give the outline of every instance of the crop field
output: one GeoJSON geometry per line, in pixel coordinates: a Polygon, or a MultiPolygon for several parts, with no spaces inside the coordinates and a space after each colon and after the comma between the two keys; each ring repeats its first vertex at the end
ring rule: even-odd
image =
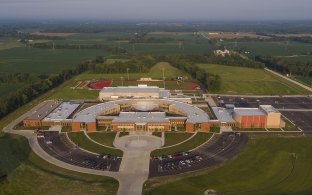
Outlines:
{"type": "Polygon", "coordinates": [[[18,72],[22,73],[45,74],[56,73],[63,69],[72,67],[88,59],[93,58],[98,55],[106,55],[105,51],[99,50],[74,50],[76,49],[68,50],[59,50],[39,49],[22,47],[20,48],[16,48],[4,50],[0,51],[0,68],[2,73],[14,73],[18,72]]]}
{"type": "Polygon", "coordinates": [[[312,190],[312,158],[311,152],[312,146],[312,137],[286,138],[266,138],[255,138],[250,140],[245,148],[236,158],[220,166],[213,168],[201,170],[186,174],[156,178],[148,180],[145,185],[146,186],[143,194],[159,194],[163,195],[176,194],[187,194],[202,195],[208,189],[212,189],[216,190],[218,194],[292,194],[310,194],[312,190]]]}
{"type": "Polygon", "coordinates": [[[245,48],[243,49],[250,52],[249,57],[253,57],[257,55],[270,56],[285,56],[300,55],[306,52],[310,52],[312,49],[312,44],[301,43],[295,42],[271,42],[267,41],[257,42],[253,41],[245,42],[237,42],[237,46],[236,48],[236,43],[232,41],[225,41],[219,43],[225,45],[228,49],[232,49],[234,50],[240,48],[245,48]]]}
{"type": "Polygon", "coordinates": [[[23,47],[23,44],[19,42],[15,39],[11,38],[0,38],[0,51],[2,50],[14,48],[19,47],[23,47]]]}
{"type": "Polygon", "coordinates": [[[294,55],[290,56],[283,56],[279,58],[285,60],[286,60],[291,63],[301,62],[305,63],[307,62],[311,62],[312,60],[312,55],[294,55]]]}
{"type": "Polygon", "coordinates": [[[285,80],[276,77],[266,72],[262,69],[258,69],[239,67],[227,66],[212,64],[200,64],[199,67],[204,68],[207,72],[220,75],[222,81],[220,90],[215,93],[250,95],[280,95],[309,94],[306,90],[302,89],[295,85],[285,80]]]}
{"type": "Polygon", "coordinates": [[[79,195],[88,194],[116,194],[118,187],[118,181],[112,178],[107,177],[84,174],[67,170],[51,164],[37,156],[36,154],[31,151],[29,144],[26,138],[19,136],[0,133],[0,170],[1,174],[6,174],[7,178],[2,182],[0,182],[0,194],[65,194],[75,194],[79,195]]]}

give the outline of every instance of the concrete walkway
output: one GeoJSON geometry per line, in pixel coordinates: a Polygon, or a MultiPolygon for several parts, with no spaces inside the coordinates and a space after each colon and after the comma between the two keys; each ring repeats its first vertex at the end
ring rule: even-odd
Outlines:
{"type": "Polygon", "coordinates": [[[155,136],[145,135],[141,133],[136,134],[138,135],[133,134],[126,136],[118,138],[114,143],[115,147],[121,149],[124,153],[119,172],[121,177],[120,178],[120,185],[118,191],[118,195],[141,195],[144,182],[148,179],[149,171],[149,166],[150,156],[150,152],[162,146],[162,139],[155,136]]]}

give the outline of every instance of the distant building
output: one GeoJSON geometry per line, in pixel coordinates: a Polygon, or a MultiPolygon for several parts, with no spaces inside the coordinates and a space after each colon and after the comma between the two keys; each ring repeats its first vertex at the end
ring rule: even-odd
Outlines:
{"type": "Polygon", "coordinates": [[[230,51],[226,49],[224,50],[215,50],[214,53],[216,56],[221,56],[225,57],[226,55],[230,55],[230,51]]]}

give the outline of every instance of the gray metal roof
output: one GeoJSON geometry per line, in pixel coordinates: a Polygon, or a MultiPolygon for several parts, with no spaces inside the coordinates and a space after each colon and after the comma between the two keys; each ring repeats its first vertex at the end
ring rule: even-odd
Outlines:
{"type": "Polygon", "coordinates": [[[218,120],[218,121],[223,122],[235,122],[235,121],[232,116],[233,115],[229,112],[230,111],[226,109],[221,107],[212,107],[212,109],[214,113],[218,120]]]}
{"type": "Polygon", "coordinates": [[[263,111],[258,108],[235,108],[234,111],[234,113],[238,114],[242,116],[253,116],[266,115],[263,111]]]}
{"type": "Polygon", "coordinates": [[[269,113],[281,113],[279,111],[272,106],[270,105],[261,105],[258,107],[264,111],[264,112],[269,113]]]}
{"type": "Polygon", "coordinates": [[[169,90],[167,90],[160,88],[156,86],[130,86],[122,87],[124,86],[119,86],[117,87],[107,87],[103,88],[100,92],[101,95],[106,94],[110,95],[108,96],[114,95],[118,95],[123,94],[123,96],[128,96],[128,94],[143,93],[153,93],[157,94],[157,96],[161,98],[165,98],[170,96],[170,94],[169,90]]]}
{"type": "Polygon", "coordinates": [[[30,113],[32,114],[24,119],[35,120],[41,120],[43,119],[52,111],[59,105],[62,103],[59,101],[47,101],[44,105],[39,108],[32,113],[30,113]]]}
{"type": "Polygon", "coordinates": [[[104,111],[113,107],[114,106],[118,106],[121,104],[127,103],[134,104],[141,101],[150,101],[154,103],[161,104],[161,103],[171,105],[173,105],[178,109],[186,113],[187,117],[187,122],[196,123],[208,122],[209,121],[209,117],[207,113],[195,106],[181,102],[173,100],[161,99],[143,99],[145,100],[137,99],[122,99],[124,100],[119,100],[102,103],[92,106],[81,111],[75,114],[73,121],[86,122],[94,122],[96,121],[96,117],[102,113],[104,111]]]}
{"type": "Polygon", "coordinates": [[[42,120],[44,121],[55,121],[64,120],[68,118],[81,104],[82,103],[74,102],[64,102],[61,104],[56,108],[48,115],[42,120]]]}
{"type": "Polygon", "coordinates": [[[101,103],[87,108],[75,114],[74,118],[73,116],[73,121],[82,122],[94,122],[96,121],[96,117],[101,113],[106,110],[113,107],[114,106],[119,105],[112,101],[112,102],[101,103]]]}
{"type": "Polygon", "coordinates": [[[154,122],[159,123],[165,123],[169,122],[169,119],[166,118],[166,116],[165,112],[121,112],[119,116],[112,120],[112,122],[126,122],[145,123],[150,123],[154,122]]]}

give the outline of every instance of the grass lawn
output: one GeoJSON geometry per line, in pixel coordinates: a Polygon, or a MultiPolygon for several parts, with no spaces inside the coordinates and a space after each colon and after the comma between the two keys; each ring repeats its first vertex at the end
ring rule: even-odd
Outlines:
{"type": "Polygon", "coordinates": [[[48,163],[32,152],[26,139],[21,136],[0,133],[0,172],[6,174],[7,178],[2,182],[0,182],[0,194],[76,194],[82,195],[87,194],[116,194],[118,187],[118,181],[112,178],[107,177],[84,174],[67,170],[48,163]]]}
{"type": "Polygon", "coordinates": [[[283,119],[285,123],[285,127],[281,129],[283,129],[285,131],[300,131],[297,126],[296,126],[291,123],[286,119],[283,119]]]}
{"type": "Polygon", "coordinates": [[[179,143],[187,139],[193,135],[193,133],[178,133],[166,132],[165,135],[165,145],[163,147],[174,145],[179,143]]]}
{"type": "Polygon", "coordinates": [[[266,129],[264,128],[246,128],[232,127],[233,131],[266,131],[266,129]]]}
{"type": "Polygon", "coordinates": [[[104,145],[113,147],[113,143],[116,135],[116,132],[96,132],[92,133],[88,133],[88,136],[94,140],[95,141],[104,145]]]}
{"type": "Polygon", "coordinates": [[[119,137],[121,137],[129,135],[129,132],[120,132],[119,135],[119,137]]]}
{"type": "Polygon", "coordinates": [[[162,137],[162,132],[152,132],[152,135],[159,137],[162,137]]]}
{"type": "Polygon", "coordinates": [[[158,156],[172,154],[178,152],[184,151],[188,151],[202,144],[208,140],[212,135],[213,134],[209,133],[198,132],[193,138],[183,143],[176,146],[171,147],[167,148],[154,150],[151,154],[151,156],[158,156]]]}
{"type": "Polygon", "coordinates": [[[106,51],[100,50],[93,50],[85,49],[87,50],[69,49],[59,49],[55,50],[49,49],[42,49],[22,47],[8,49],[4,50],[0,50],[0,68],[2,73],[14,73],[18,72],[22,73],[43,74],[47,74],[56,73],[63,69],[72,67],[86,60],[93,58],[98,55],[107,55],[106,51]]]}
{"type": "Polygon", "coordinates": [[[81,148],[82,148],[91,152],[97,153],[100,154],[109,154],[118,156],[122,156],[123,154],[123,152],[122,151],[118,149],[114,149],[102,146],[95,143],[88,139],[84,134],[84,132],[70,132],[72,133],[68,133],[69,138],[77,145],[81,148]]]}
{"type": "Polygon", "coordinates": [[[312,190],[312,156],[311,152],[312,148],[312,137],[288,138],[282,138],[272,137],[270,138],[261,138],[251,139],[242,153],[232,160],[221,166],[210,169],[202,170],[186,174],[151,179],[147,182],[144,194],[159,194],[163,195],[180,194],[187,194],[202,195],[206,189],[215,189],[220,194],[295,194],[311,194],[312,190]]]}
{"type": "Polygon", "coordinates": [[[306,94],[310,93],[305,90],[283,79],[278,78],[270,74],[262,69],[257,69],[241,67],[228,66],[212,64],[200,64],[199,67],[204,68],[207,72],[217,74],[222,78],[220,91],[216,91],[216,93],[227,94],[253,95],[287,95],[306,94]]]}

